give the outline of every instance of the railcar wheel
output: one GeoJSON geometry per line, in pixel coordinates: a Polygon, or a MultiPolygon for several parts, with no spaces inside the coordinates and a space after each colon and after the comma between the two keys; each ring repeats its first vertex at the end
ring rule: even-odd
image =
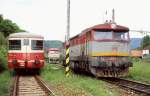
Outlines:
{"type": "Polygon", "coordinates": [[[18,69],[14,69],[13,72],[14,75],[18,73],[19,73],[18,69]]]}
{"type": "Polygon", "coordinates": [[[78,63],[76,60],[74,63],[74,68],[73,69],[75,73],[78,73],[79,72],[78,63]]]}
{"type": "Polygon", "coordinates": [[[35,73],[38,75],[42,74],[41,73],[41,69],[35,69],[35,73]]]}
{"type": "Polygon", "coordinates": [[[74,61],[69,62],[71,63],[70,66],[73,71],[75,69],[75,65],[74,61]]]}

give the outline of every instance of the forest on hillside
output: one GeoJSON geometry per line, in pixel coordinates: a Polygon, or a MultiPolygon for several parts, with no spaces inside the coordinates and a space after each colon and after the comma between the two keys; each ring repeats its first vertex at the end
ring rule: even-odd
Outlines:
{"type": "Polygon", "coordinates": [[[61,48],[63,43],[62,41],[56,40],[46,40],[45,39],[44,44],[45,49],[54,48],[61,48]]]}

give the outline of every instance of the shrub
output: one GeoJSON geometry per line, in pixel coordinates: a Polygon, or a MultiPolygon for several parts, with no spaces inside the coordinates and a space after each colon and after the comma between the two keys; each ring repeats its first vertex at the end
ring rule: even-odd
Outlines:
{"type": "Polygon", "coordinates": [[[2,70],[7,69],[7,51],[6,46],[1,46],[0,49],[0,61],[1,69],[4,69],[2,70]]]}

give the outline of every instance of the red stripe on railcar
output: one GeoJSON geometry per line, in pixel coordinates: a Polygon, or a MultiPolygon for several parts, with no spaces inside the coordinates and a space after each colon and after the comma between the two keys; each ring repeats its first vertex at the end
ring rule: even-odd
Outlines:
{"type": "Polygon", "coordinates": [[[8,53],[8,66],[10,69],[19,68],[42,68],[44,65],[44,54],[42,53],[8,53]],[[39,60],[41,62],[39,64],[35,64],[35,60],[39,60]],[[11,63],[15,60],[17,60],[17,63],[15,64],[11,63]]]}

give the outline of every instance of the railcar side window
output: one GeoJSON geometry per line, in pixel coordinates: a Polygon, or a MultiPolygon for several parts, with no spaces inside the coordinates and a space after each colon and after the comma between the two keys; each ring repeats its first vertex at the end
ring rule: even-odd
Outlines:
{"type": "Polygon", "coordinates": [[[43,50],[43,41],[41,40],[32,40],[31,43],[32,50],[43,50]]]}
{"type": "Polygon", "coordinates": [[[128,32],[114,32],[114,38],[117,40],[128,40],[128,32]]]}
{"type": "Polygon", "coordinates": [[[113,36],[111,31],[106,32],[100,31],[95,31],[94,34],[94,39],[97,40],[108,39],[112,39],[112,35],[113,36]]]}
{"type": "Polygon", "coordinates": [[[21,50],[21,40],[9,40],[9,50],[21,50]]]}

